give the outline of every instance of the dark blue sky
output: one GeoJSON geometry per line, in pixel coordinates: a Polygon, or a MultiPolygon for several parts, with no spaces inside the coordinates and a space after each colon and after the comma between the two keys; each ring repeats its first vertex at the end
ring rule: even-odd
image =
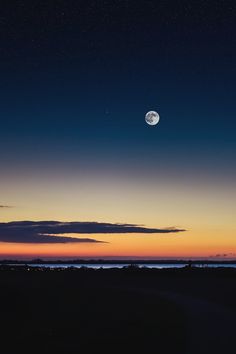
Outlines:
{"type": "Polygon", "coordinates": [[[236,150],[235,131],[235,103],[236,55],[235,24],[236,6],[234,1],[75,1],[69,0],[53,2],[43,1],[6,1],[1,3],[0,29],[1,95],[0,163],[3,171],[20,169],[55,168],[73,172],[78,165],[88,171],[131,170],[141,173],[162,168],[165,174],[181,171],[196,173],[207,170],[213,177],[217,174],[230,177],[235,170],[234,159],[236,150]],[[145,112],[151,109],[157,110],[162,118],[157,127],[148,127],[144,121],[145,112]]]}
{"type": "MultiPolygon", "coordinates": [[[[0,6],[0,188],[0,222],[32,220],[39,221],[55,220],[61,223],[78,221],[143,225],[150,229],[172,230],[168,235],[142,234],[123,235],[107,234],[90,238],[103,242],[90,244],[86,242],[52,246],[1,242],[0,257],[47,257],[105,257],[209,257],[219,254],[233,255],[236,251],[235,235],[236,125],[235,87],[236,77],[236,2],[224,0],[95,0],[39,0],[2,0],[0,6]],[[157,110],[161,121],[155,126],[147,125],[144,118],[148,110],[157,110]],[[173,231],[185,229],[177,234],[173,231]]],[[[6,230],[3,230],[3,241],[7,241],[6,230]]],[[[71,234],[81,231],[73,228],[71,234]]]]}

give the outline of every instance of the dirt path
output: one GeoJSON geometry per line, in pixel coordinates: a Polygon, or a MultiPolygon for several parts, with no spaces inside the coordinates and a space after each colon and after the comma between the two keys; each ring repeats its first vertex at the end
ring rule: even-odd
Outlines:
{"type": "Polygon", "coordinates": [[[236,326],[236,321],[235,314],[228,309],[217,304],[190,296],[177,293],[167,292],[158,292],[158,295],[172,301],[181,307],[185,313],[187,322],[186,325],[187,329],[186,338],[187,338],[186,345],[186,354],[219,354],[234,352],[235,350],[236,326]]]}

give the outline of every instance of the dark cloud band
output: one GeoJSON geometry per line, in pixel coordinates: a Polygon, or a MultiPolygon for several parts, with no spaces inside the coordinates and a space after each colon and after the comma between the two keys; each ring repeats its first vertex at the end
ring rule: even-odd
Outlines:
{"type": "Polygon", "coordinates": [[[144,234],[149,233],[175,233],[185,231],[184,229],[168,228],[161,229],[155,228],[148,228],[133,224],[128,224],[88,222],[70,222],[48,221],[41,221],[37,222],[33,221],[20,221],[16,222],[0,223],[0,242],[21,243],[76,243],[85,242],[92,243],[103,242],[88,238],[79,238],[68,236],[61,236],[59,235],[74,234],[74,233],[81,234],[121,234],[140,233],[144,234]]]}

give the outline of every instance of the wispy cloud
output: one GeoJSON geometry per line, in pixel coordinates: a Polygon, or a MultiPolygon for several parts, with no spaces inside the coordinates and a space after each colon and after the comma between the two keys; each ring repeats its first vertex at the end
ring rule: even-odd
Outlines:
{"type": "Polygon", "coordinates": [[[13,206],[7,205],[0,205],[0,208],[13,208],[13,206]]]}
{"type": "Polygon", "coordinates": [[[103,241],[98,241],[92,238],[81,238],[65,236],[69,234],[112,234],[149,233],[161,233],[165,234],[170,233],[175,233],[185,231],[184,229],[170,228],[149,228],[133,224],[128,224],[89,222],[70,222],[48,221],[41,221],[37,222],[33,221],[19,221],[17,222],[0,223],[0,242],[21,243],[71,243],[88,242],[94,243],[103,241]]]}

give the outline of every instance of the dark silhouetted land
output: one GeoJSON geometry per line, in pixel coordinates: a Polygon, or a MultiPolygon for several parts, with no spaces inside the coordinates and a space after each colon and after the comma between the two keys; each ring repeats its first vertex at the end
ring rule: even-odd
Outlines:
{"type": "Polygon", "coordinates": [[[3,354],[24,353],[68,354],[81,353],[133,353],[138,352],[195,354],[216,353],[229,352],[233,340],[236,305],[236,269],[202,269],[198,268],[170,269],[139,269],[134,266],[124,269],[55,269],[33,268],[26,266],[11,266],[1,265],[0,270],[1,332],[1,346],[3,354]]]}

